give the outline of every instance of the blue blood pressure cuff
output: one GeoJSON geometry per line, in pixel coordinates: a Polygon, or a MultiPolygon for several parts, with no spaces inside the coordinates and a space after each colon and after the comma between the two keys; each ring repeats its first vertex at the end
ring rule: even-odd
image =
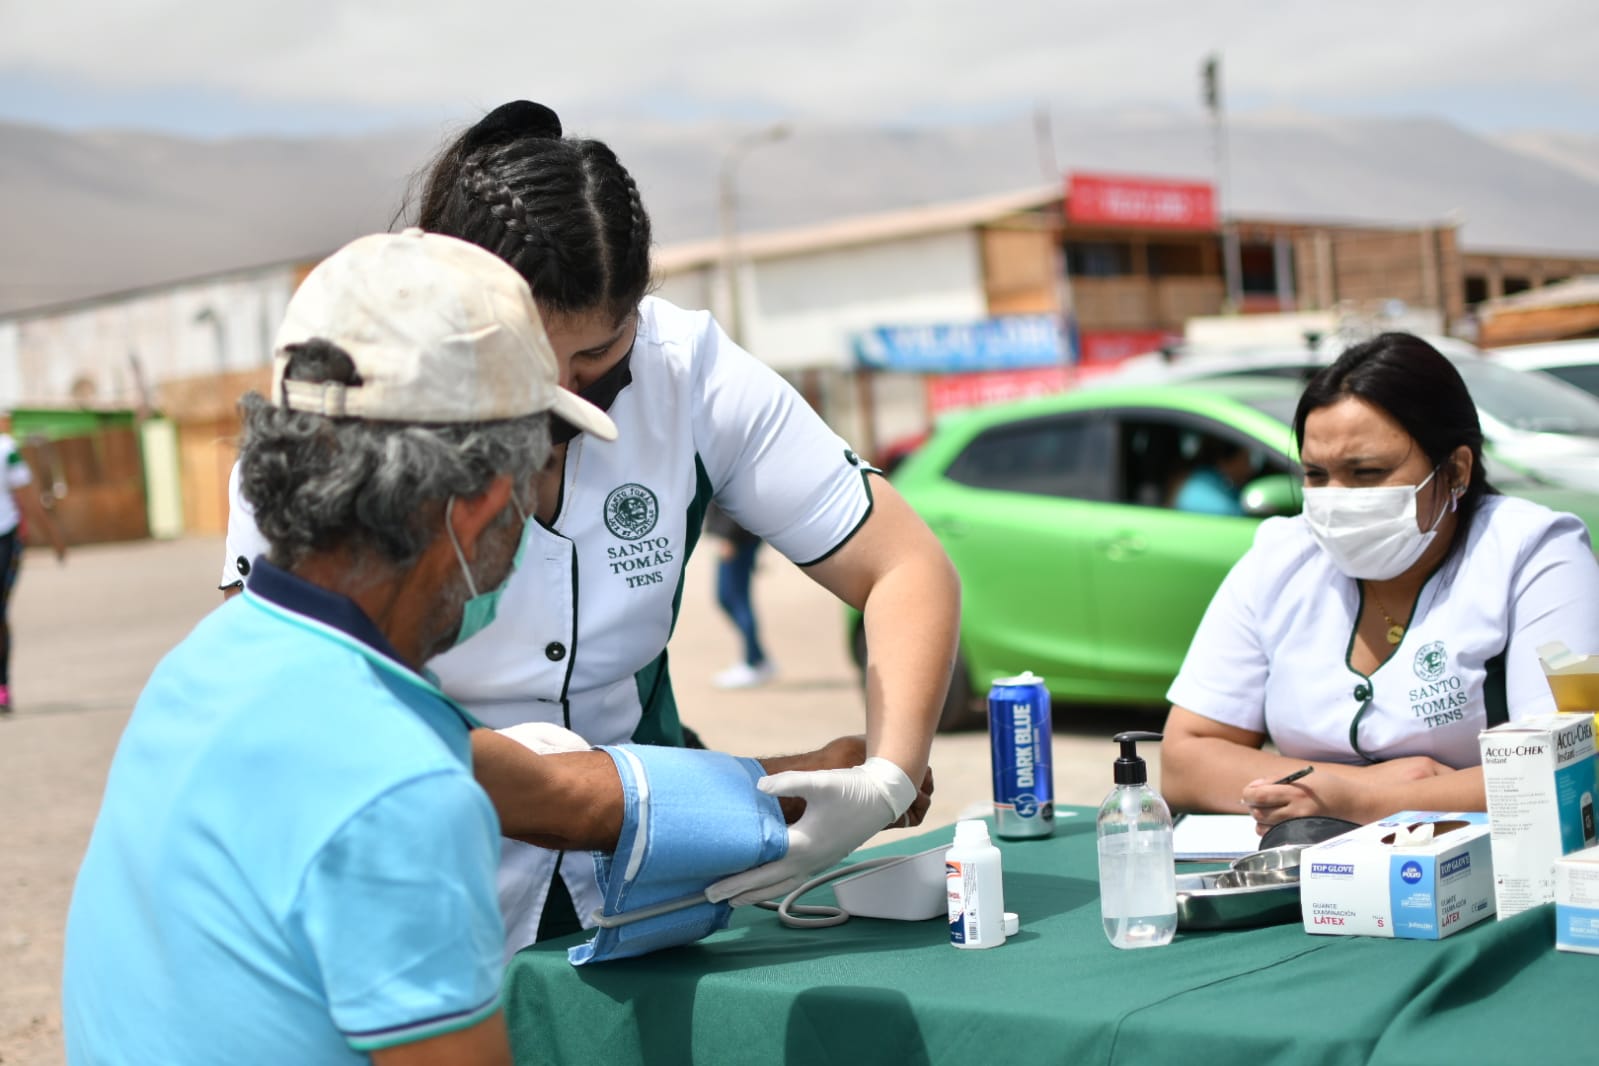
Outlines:
{"type": "Polygon", "coordinates": [[[788,848],[787,828],[777,799],[759,791],[755,783],[766,773],[757,761],[709,751],[644,745],[602,746],[618,768],[624,795],[624,819],[614,854],[596,853],[596,873],[604,901],[595,938],[567,952],[573,965],[635,956],[695,941],[727,926],[732,907],[704,900],[704,889],[724,877],[783,858],[788,848]],[[658,914],[651,910],[676,902],[686,904],[658,914]]]}

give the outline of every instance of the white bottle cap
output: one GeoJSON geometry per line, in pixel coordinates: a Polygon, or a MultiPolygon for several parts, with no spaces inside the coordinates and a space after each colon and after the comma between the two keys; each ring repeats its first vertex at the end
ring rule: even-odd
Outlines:
{"type": "Polygon", "coordinates": [[[1003,916],[1003,929],[1004,935],[1008,937],[1016,935],[1019,930],[1019,915],[1014,912],[1005,912],[1003,916]]]}
{"type": "Polygon", "coordinates": [[[954,839],[954,845],[986,845],[991,843],[986,821],[972,819],[957,821],[954,839]]]}

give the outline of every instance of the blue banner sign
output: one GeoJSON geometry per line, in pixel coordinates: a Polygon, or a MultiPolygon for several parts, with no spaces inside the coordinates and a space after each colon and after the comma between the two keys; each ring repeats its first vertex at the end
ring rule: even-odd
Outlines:
{"type": "Polygon", "coordinates": [[[992,318],[969,323],[902,326],[879,326],[856,334],[852,340],[857,366],[870,369],[928,373],[950,373],[1066,365],[1072,361],[1070,351],[1063,339],[1059,321],[1052,315],[1018,315],[992,318]]]}

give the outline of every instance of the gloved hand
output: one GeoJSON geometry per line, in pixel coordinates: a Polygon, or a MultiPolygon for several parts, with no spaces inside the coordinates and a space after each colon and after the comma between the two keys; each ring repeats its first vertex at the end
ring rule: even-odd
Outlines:
{"type": "Polygon", "coordinates": [[[876,833],[898,820],[917,797],[917,788],[894,762],[875,756],[854,768],[817,771],[789,771],[761,778],[756,787],[772,796],[801,798],[807,803],[802,817],[789,828],[789,848],[784,858],[710,884],[705,893],[711,902],[729,900],[736,907],[782,896],[810,877],[830,867],[876,833]]]}
{"type": "Polygon", "coordinates": [[[553,723],[535,721],[523,723],[497,730],[502,735],[514,740],[540,755],[590,750],[591,745],[576,733],[553,723]]]}

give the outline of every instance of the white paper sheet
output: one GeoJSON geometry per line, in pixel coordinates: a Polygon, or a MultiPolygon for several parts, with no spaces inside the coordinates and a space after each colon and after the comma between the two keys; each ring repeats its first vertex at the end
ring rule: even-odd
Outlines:
{"type": "Polygon", "coordinates": [[[1175,826],[1173,839],[1175,858],[1179,860],[1228,860],[1255,852],[1260,846],[1255,820],[1249,815],[1213,814],[1187,814],[1175,826]]]}

